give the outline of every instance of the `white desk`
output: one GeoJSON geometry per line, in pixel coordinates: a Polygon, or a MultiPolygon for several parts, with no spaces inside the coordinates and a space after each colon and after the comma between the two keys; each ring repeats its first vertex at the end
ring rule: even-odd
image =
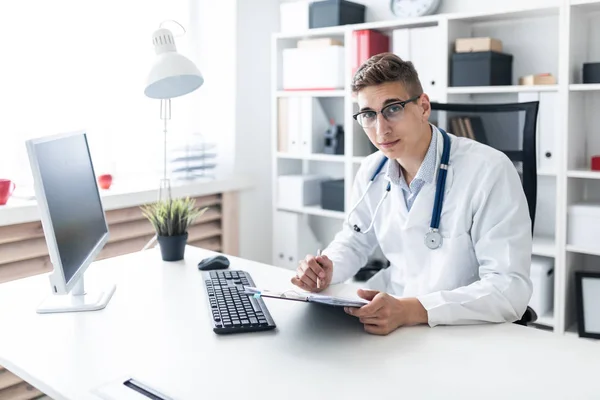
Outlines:
{"type": "MultiPolygon", "coordinates": [[[[96,313],[36,315],[35,308],[48,289],[47,277],[39,276],[0,285],[0,363],[56,400],[94,399],[89,390],[117,377],[132,374],[165,390],[166,394],[178,399],[316,399],[513,398],[600,399],[600,344],[571,337],[559,337],[554,334],[512,324],[430,328],[426,326],[403,328],[386,337],[372,336],[364,332],[360,323],[339,309],[305,303],[265,299],[279,329],[273,331],[222,336],[214,334],[209,325],[209,317],[201,275],[196,267],[198,261],[211,253],[188,246],[185,262],[163,263],[157,250],[105,260],[94,265],[86,275],[86,285],[115,281],[118,287],[107,308],[96,313]]],[[[290,271],[230,257],[232,268],[249,270],[258,286],[276,288],[289,285],[290,271]]]]}

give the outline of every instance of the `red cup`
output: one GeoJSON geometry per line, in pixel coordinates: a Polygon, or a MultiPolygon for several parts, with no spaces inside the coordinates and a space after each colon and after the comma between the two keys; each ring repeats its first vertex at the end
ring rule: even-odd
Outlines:
{"type": "Polygon", "coordinates": [[[99,185],[102,189],[106,190],[110,188],[112,184],[113,178],[111,174],[103,174],[98,177],[98,181],[99,185]]]}
{"type": "Polygon", "coordinates": [[[591,170],[594,171],[600,171],[600,156],[596,155],[591,157],[591,170]]]}
{"type": "Polygon", "coordinates": [[[0,205],[5,205],[10,197],[14,191],[16,186],[15,183],[10,180],[6,179],[0,179],[0,205]]]}

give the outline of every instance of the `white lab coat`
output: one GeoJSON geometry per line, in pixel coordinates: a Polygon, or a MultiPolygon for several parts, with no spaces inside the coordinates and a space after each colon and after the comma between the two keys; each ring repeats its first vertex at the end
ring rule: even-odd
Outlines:
{"type": "MultiPolygon", "coordinates": [[[[381,206],[372,231],[366,234],[354,232],[347,222],[324,252],[333,262],[333,283],[343,282],[351,277],[362,267],[378,245],[391,265],[368,281],[368,287],[399,297],[417,297],[428,312],[428,325],[449,324],[467,324],[487,322],[511,322],[519,319],[527,308],[532,292],[530,273],[532,242],[531,221],[526,200],[516,168],[503,153],[474,141],[450,134],[451,148],[440,226],[443,243],[439,249],[431,250],[425,246],[424,239],[430,225],[438,171],[443,147],[443,137],[437,128],[432,125],[434,133],[438,135],[436,175],[432,183],[424,185],[408,213],[402,189],[393,183],[390,193],[381,206]]],[[[358,224],[364,231],[368,226],[375,208],[387,186],[387,167],[384,167],[361,204],[352,215],[351,224],[358,224]]],[[[360,198],[383,155],[379,151],[364,160],[357,174],[353,190],[352,205],[360,198]]]]}

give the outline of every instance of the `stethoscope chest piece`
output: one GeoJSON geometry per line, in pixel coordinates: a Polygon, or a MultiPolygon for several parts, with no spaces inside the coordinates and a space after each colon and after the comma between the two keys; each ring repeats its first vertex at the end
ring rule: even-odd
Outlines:
{"type": "Polygon", "coordinates": [[[433,250],[438,248],[441,247],[442,242],[442,238],[441,234],[437,231],[429,231],[425,236],[425,243],[428,248],[433,250]]]}

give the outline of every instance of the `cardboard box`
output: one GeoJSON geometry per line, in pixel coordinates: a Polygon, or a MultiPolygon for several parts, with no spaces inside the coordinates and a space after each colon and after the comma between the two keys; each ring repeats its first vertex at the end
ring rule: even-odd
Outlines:
{"type": "Polygon", "coordinates": [[[503,45],[501,41],[497,39],[486,37],[482,37],[478,38],[463,38],[455,40],[455,52],[458,53],[473,52],[477,52],[492,51],[500,53],[503,51],[503,45]]]}
{"type": "Polygon", "coordinates": [[[554,296],[554,260],[546,257],[532,256],[532,261],[530,272],[530,277],[532,282],[533,288],[532,296],[528,305],[540,316],[546,314],[552,310],[554,304],[553,300],[554,296]]]}
{"type": "Polygon", "coordinates": [[[600,203],[590,202],[584,202],[573,204],[568,207],[568,217],[567,244],[585,249],[596,249],[598,246],[598,237],[600,237],[600,203]]]}
{"type": "Polygon", "coordinates": [[[289,48],[283,50],[283,68],[282,90],[326,90],[343,89],[345,84],[345,48],[342,46],[330,46],[326,47],[298,48],[289,48]]]}
{"type": "Polygon", "coordinates": [[[556,78],[552,74],[546,73],[548,74],[541,74],[524,76],[519,79],[519,85],[552,85],[557,83],[556,78]]]}
{"type": "Polygon", "coordinates": [[[277,205],[281,207],[294,208],[300,208],[307,206],[320,205],[321,201],[321,181],[328,179],[324,176],[316,175],[283,175],[278,177],[278,201],[277,205]]]}
{"type": "Polygon", "coordinates": [[[342,41],[337,39],[329,38],[322,38],[318,39],[313,39],[299,40],[297,44],[297,48],[316,48],[332,46],[342,46],[344,45],[342,41]]]}

